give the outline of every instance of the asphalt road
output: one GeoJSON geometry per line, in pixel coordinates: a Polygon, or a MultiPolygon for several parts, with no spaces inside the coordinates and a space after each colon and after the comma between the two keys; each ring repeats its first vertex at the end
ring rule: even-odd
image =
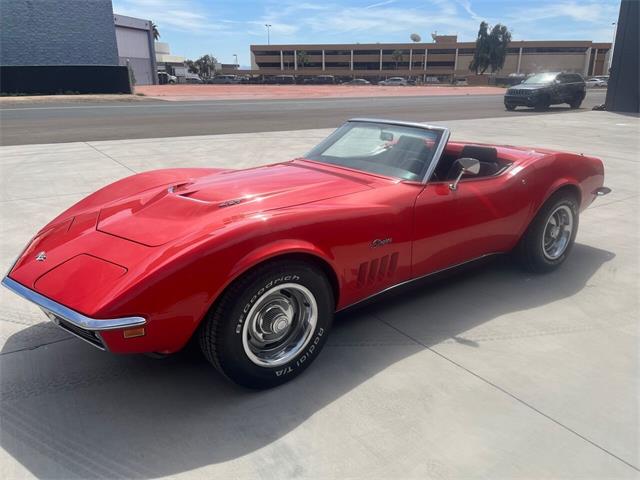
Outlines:
{"type": "MultiPolygon", "coordinates": [[[[14,145],[164,137],[293,130],[334,127],[349,118],[358,117],[389,118],[412,121],[439,121],[490,118],[541,114],[530,109],[519,109],[513,113],[505,110],[500,95],[464,96],[352,98],[299,100],[281,100],[172,102],[153,100],[137,103],[66,103],[7,105],[0,108],[0,145],[14,145]]],[[[589,110],[595,105],[604,103],[605,91],[589,91],[581,110],[589,110]]],[[[569,106],[555,106],[550,111],[560,113],[570,111],[569,106]]]]}

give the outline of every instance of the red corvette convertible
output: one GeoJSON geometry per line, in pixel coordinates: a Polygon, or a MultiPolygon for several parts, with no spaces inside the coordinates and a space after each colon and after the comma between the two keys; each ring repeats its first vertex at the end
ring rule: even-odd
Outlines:
{"type": "Polygon", "coordinates": [[[577,233],[579,213],[598,196],[610,192],[603,185],[603,163],[597,158],[548,150],[450,142],[447,128],[391,121],[361,119],[347,122],[301,159],[243,170],[177,169],[154,171],[131,176],[97,191],[61,214],[37,233],[1,283],[39,306],[55,324],[98,348],[119,353],[172,353],[181,350],[194,335],[207,358],[228,379],[253,388],[271,387],[295,377],[317,357],[328,336],[334,313],[390,288],[491,254],[515,252],[527,269],[540,273],[555,269],[567,258],[577,233]]]}

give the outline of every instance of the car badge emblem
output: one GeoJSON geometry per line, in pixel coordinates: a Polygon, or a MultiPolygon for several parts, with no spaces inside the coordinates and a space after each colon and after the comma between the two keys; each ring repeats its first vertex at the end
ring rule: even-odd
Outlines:
{"type": "Polygon", "coordinates": [[[45,251],[40,251],[35,258],[37,262],[38,261],[41,262],[46,260],[47,256],[45,251]]]}
{"type": "Polygon", "coordinates": [[[383,239],[376,239],[371,242],[370,245],[371,248],[378,248],[388,244],[392,243],[392,238],[385,238],[383,239]]]}

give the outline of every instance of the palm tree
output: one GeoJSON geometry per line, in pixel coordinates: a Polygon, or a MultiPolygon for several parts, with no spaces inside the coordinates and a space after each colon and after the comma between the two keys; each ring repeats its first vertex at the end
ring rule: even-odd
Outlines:
{"type": "Polygon", "coordinates": [[[503,68],[505,62],[508,46],[511,40],[511,34],[507,27],[501,24],[496,24],[489,35],[490,50],[489,53],[489,65],[491,68],[492,73],[498,71],[503,68]]]}
{"type": "Polygon", "coordinates": [[[484,74],[487,69],[491,68],[492,72],[500,71],[504,65],[508,47],[511,40],[511,34],[507,27],[501,24],[494,25],[489,34],[489,25],[483,21],[480,25],[477,38],[473,60],[470,64],[469,69],[477,74],[484,74]]]}
{"type": "Polygon", "coordinates": [[[394,50],[392,53],[392,58],[395,62],[395,68],[397,71],[399,62],[403,61],[403,55],[402,51],[398,50],[394,50]]]}
{"type": "Polygon", "coordinates": [[[485,72],[489,66],[489,56],[490,52],[489,35],[488,30],[489,26],[486,22],[482,21],[479,28],[475,46],[474,56],[469,66],[469,70],[474,71],[477,76],[479,69],[481,74],[485,72]]]}
{"type": "Polygon", "coordinates": [[[160,38],[160,34],[157,25],[153,22],[151,22],[151,28],[153,36],[156,41],[160,38]]]}

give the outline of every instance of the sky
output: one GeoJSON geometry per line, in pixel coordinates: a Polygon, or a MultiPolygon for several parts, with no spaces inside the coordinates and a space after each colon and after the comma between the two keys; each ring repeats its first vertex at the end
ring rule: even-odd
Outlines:
{"type": "Polygon", "coordinates": [[[234,63],[234,53],[242,66],[250,65],[249,45],[267,43],[266,23],[270,25],[271,44],[306,43],[364,43],[409,42],[411,33],[418,33],[426,43],[431,41],[431,33],[457,34],[459,41],[474,41],[480,21],[485,20],[491,25],[502,23],[511,30],[513,40],[586,40],[610,42],[614,33],[612,23],[617,21],[620,0],[300,0],[112,0],[114,13],[153,20],[157,25],[161,36],[160,40],[170,44],[171,53],[193,59],[205,54],[212,54],[222,63],[234,63]]]}

